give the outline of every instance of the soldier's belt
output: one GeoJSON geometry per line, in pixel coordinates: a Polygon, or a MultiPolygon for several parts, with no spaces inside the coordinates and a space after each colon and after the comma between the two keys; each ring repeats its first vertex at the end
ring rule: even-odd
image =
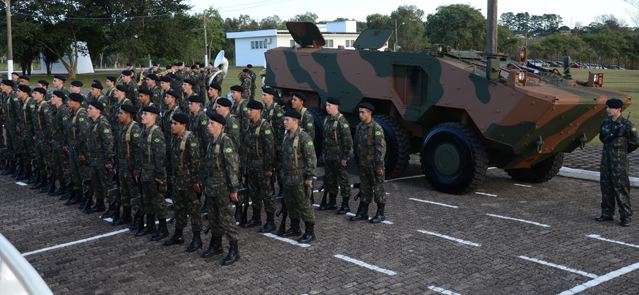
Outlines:
{"type": "Polygon", "coordinates": [[[296,169],[294,170],[287,170],[286,169],[285,174],[290,176],[297,175],[302,175],[304,173],[303,169],[296,169]]]}

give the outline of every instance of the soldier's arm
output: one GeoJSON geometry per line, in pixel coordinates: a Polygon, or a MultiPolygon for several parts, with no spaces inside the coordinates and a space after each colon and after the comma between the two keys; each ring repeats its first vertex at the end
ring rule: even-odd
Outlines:
{"type": "Polygon", "coordinates": [[[267,121],[264,125],[266,127],[263,133],[262,139],[263,163],[265,171],[273,171],[275,152],[273,128],[271,126],[267,121]]]}
{"type": "Polygon", "coordinates": [[[350,126],[347,121],[344,117],[342,117],[339,124],[339,130],[341,138],[341,160],[349,160],[352,151],[353,145],[353,140],[350,128],[350,126]]]}
{"type": "Polygon", "coordinates": [[[305,132],[310,136],[311,140],[314,140],[315,138],[315,134],[314,121],[313,117],[310,113],[310,111],[307,111],[304,116],[306,122],[304,126],[302,126],[305,132]]]}
{"type": "Polygon", "coordinates": [[[83,115],[77,119],[78,122],[76,122],[78,127],[79,133],[77,139],[78,137],[79,145],[79,152],[77,152],[81,155],[86,155],[88,150],[88,143],[89,127],[90,129],[88,118],[86,115],[83,115]]]}
{"type": "Polygon", "coordinates": [[[104,159],[106,159],[106,164],[111,163],[113,158],[114,158],[114,138],[111,129],[109,125],[105,119],[100,136],[102,137],[103,148],[104,154],[104,159]]]}
{"type": "Polygon", "coordinates": [[[142,128],[136,125],[132,131],[133,134],[137,130],[138,137],[132,138],[131,141],[131,146],[136,148],[130,152],[135,155],[134,159],[135,165],[134,170],[139,171],[143,164],[145,154],[144,150],[146,145],[146,139],[143,132],[142,133],[142,128]]]}
{"type": "Polygon", "coordinates": [[[628,122],[629,127],[628,130],[628,151],[629,153],[639,148],[639,135],[637,129],[635,125],[629,121],[628,122]]]}
{"type": "Polygon", "coordinates": [[[383,129],[377,124],[375,124],[374,139],[375,137],[375,166],[378,170],[379,168],[383,169],[384,168],[383,161],[385,156],[386,150],[386,143],[385,141],[383,129]]]}
{"type": "Polygon", "coordinates": [[[312,180],[313,176],[315,176],[315,170],[317,162],[313,141],[311,137],[307,135],[300,138],[301,144],[301,149],[303,154],[304,164],[304,176],[305,180],[312,180]]]}
{"type": "Polygon", "coordinates": [[[194,184],[199,183],[199,173],[200,169],[199,168],[201,164],[202,166],[204,161],[198,163],[198,159],[201,159],[200,154],[200,144],[198,138],[195,136],[190,136],[189,138],[188,147],[186,147],[188,154],[188,160],[190,161],[188,164],[189,174],[191,178],[190,180],[190,184],[194,184]]]}
{"type": "Polygon", "coordinates": [[[164,137],[160,129],[156,129],[154,133],[152,141],[153,149],[153,153],[154,153],[152,158],[154,161],[155,178],[159,180],[165,181],[166,179],[165,161],[166,155],[166,146],[164,137]]]}
{"type": "Polygon", "coordinates": [[[228,138],[222,142],[222,151],[221,155],[223,159],[224,167],[227,178],[228,183],[227,183],[229,191],[232,193],[237,193],[239,186],[238,174],[239,170],[239,157],[238,152],[234,146],[233,142],[228,138]]]}

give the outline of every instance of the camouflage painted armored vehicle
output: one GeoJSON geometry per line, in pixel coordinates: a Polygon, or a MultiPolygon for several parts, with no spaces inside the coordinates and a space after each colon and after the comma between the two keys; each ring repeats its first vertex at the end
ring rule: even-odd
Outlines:
{"type": "Polygon", "coordinates": [[[600,123],[605,116],[605,101],[610,97],[619,97],[630,103],[629,96],[600,87],[603,77],[593,73],[587,82],[579,83],[553,75],[544,76],[531,73],[516,64],[497,66],[497,78],[489,79],[485,70],[487,63],[475,53],[447,51],[439,45],[429,52],[413,53],[379,51],[393,33],[388,30],[364,31],[355,42],[355,50],[324,48],[325,40],[315,25],[310,23],[288,23],[287,26],[298,46],[290,48],[281,47],[268,50],[265,55],[267,64],[266,84],[280,90],[284,98],[295,90],[306,93],[308,106],[320,109],[327,98],[333,96],[341,98],[340,110],[349,116],[353,126],[357,124],[356,107],[362,100],[374,104],[377,110],[375,120],[383,127],[387,141],[387,174],[391,177],[399,176],[405,170],[411,153],[420,153],[422,168],[432,186],[439,191],[463,194],[482,181],[489,166],[505,169],[512,178],[519,181],[544,182],[555,176],[563,163],[563,152],[570,152],[589,141],[597,134],[600,123]]]}

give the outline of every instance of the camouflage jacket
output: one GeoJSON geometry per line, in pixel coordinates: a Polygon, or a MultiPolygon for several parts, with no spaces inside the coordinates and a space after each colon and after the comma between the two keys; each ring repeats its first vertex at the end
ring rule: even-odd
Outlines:
{"type": "Polygon", "coordinates": [[[216,113],[216,106],[217,106],[216,102],[219,97],[215,98],[212,98],[214,99],[209,98],[205,105],[204,111],[207,116],[211,115],[216,113]]]}
{"type": "Polygon", "coordinates": [[[632,152],[639,147],[639,136],[636,127],[627,119],[623,117],[619,117],[615,122],[610,118],[605,119],[601,125],[599,137],[603,144],[603,154],[607,153],[616,155],[623,154],[625,160],[625,154],[632,152]]]}
{"type": "Polygon", "coordinates": [[[129,124],[120,128],[118,133],[116,133],[116,146],[115,150],[118,161],[118,171],[121,173],[126,173],[130,172],[135,168],[136,158],[139,153],[139,143],[141,136],[141,128],[140,124],[132,120],[129,124]]]}
{"type": "Polygon", "coordinates": [[[173,141],[174,143],[171,147],[170,156],[170,160],[172,164],[172,171],[169,171],[172,183],[177,190],[188,190],[192,189],[192,184],[199,183],[199,167],[201,163],[199,140],[190,131],[186,131],[182,136],[173,136],[173,141]]]}
{"type": "Polygon", "coordinates": [[[113,106],[112,111],[109,115],[110,115],[110,121],[112,129],[112,131],[116,134],[118,133],[118,129],[122,126],[120,126],[118,118],[120,109],[122,105],[126,104],[131,105],[133,105],[131,101],[129,99],[125,98],[121,101],[117,101],[113,106]]]}
{"type": "Polygon", "coordinates": [[[106,117],[102,115],[93,122],[91,127],[89,130],[89,153],[88,157],[91,166],[102,166],[108,163],[112,164],[114,156],[114,140],[110,125],[106,117]]]}
{"type": "Polygon", "coordinates": [[[128,84],[123,84],[127,89],[125,97],[131,101],[133,106],[138,106],[137,90],[135,82],[132,81],[128,84]]]}
{"type": "Polygon", "coordinates": [[[182,113],[179,107],[180,106],[175,105],[172,109],[164,111],[161,118],[160,125],[162,129],[164,135],[167,142],[167,149],[169,149],[173,139],[173,136],[171,132],[171,126],[172,116],[175,114],[182,113]]]}
{"type": "Polygon", "coordinates": [[[34,122],[36,114],[36,104],[34,98],[29,97],[20,103],[20,108],[21,112],[18,118],[18,123],[17,127],[20,131],[19,133],[20,137],[25,138],[32,138],[34,135],[34,122]]]}
{"type": "Polygon", "coordinates": [[[274,158],[275,154],[274,143],[274,134],[271,125],[265,119],[260,119],[257,123],[249,123],[247,131],[244,135],[243,143],[245,144],[244,150],[247,164],[249,168],[259,169],[263,171],[272,171],[274,166],[274,158]]]}
{"type": "Polygon", "coordinates": [[[250,76],[246,75],[242,75],[244,76],[240,79],[241,85],[243,88],[242,97],[246,99],[250,98],[251,96],[252,83],[251,80],[250,76]]]}
{"type": "Polygon", "coordinates": [[[189,114],[189,119],[188,130],[192,132],[194,136],[198,138],[200,145],[200,155],[204,155],[206,146],[210,137],[208,133],[208,123],[209,119],[203,111],[198,111],[200,112],[194,114],[192,113],[189,114]]]}
{"type": "Polygon", "coordinates": [[[48,114],[49,125],[52,130],[52,138],[57,148],[61,147],[65,145],[66,141],[66,131],[65,133],[66,122],[70,117],[70,109],[65,105],[63,104],[58,107],[52,106],[48,114]]]}
{"type": "Polygon", "coordinates": [[[136,158],[136,168],[140,169],[140,177],[142,181],[152,181],[156,179],[163,181],[167,179],[165,170],[166,156],[166,148],[165,139],[160,127],[154,124],[153,126],[144,128],[141,133],[138,143],[139,149],[136,158]]]}
{"type": "Polygon", "coordinates": [[[349,124],[345,117],[340,112],[335,116],[328,115],[324,120],[323,125],[323,154],[325,160],[348,160],[352,151],[353,141],[349,124]]]}
{"type": "Polygon", "coordinates": [[[8,94],[2,94],[7,96],[5,102],[4,109],[5,107],[5,121],[7,125],[10,129],[15,130],[17,125],[17,121],[20,115],[20,103],[19,99],[15,96],[15,92],[12,92],[8,94]]]}
{"type": "Polygon", "coordinates": [[[69,137],[67,141],[72,149],[74,149],[78,155],[86,155],[88,151],[88,134],[90,126],[89,118],[85,109],[82,107],[75,111],[71,110],[71,117],[69,125],[69,131],[68,133],[69,137]]]}
{"type": "Polygon", "coordinates": [[[225,118],[226,122],[226,124],[224,130],[225,134],[229,137],[230,137],[233,142],[234,146],[239,147],[240,145],[241,134],[240,130],[240,126],[235,117],[229,113],[225,118]]]}
{"type": "Polygon", "coordinates": [[[248,116],[247,112],[248,110],[247,106],[248,100],[246,99],[241,99],[237,102],[233,101],[233,103],[231,109],[231,115],[232,113],[239,124],[241,130],[245,129],[248,123],[248,116]]]}
{"type": "Polygon", "coordinates": [[[150,89],[152,93],[151,100],[152,103],[156,106],[160,107],[164,104],[163,99],[163,92],[160,87],[156,86],[151,89],[150,89]]]}
{"type": "Polygon", "coordinates": [[[275,148],[277,152],[281,152],[281,146],[283,138],[285,131],[283,123],[284,116],[284,111],[282,107],[275,102],[269,106],[264,106],[262,113],[262,117],[270,123],[273,129],[274,135],[275,148]]]}
{"type": "Polygon", "coordinates": [[[210,191],[221,185],[226,185],[227,189],[232,193],[238,191],[239,185],[238,174],[239,176],[239,155],[231,139],[223,132],[216,140],[211,138],[207,146],[205,160],[202,167],[203,171],[205,171],[205,190],[210,191]],[[219,183],[220,181],[224,181],[224,183],[219,183]]]}
{"type": "Polygon", "coordinates": [[[383,129],[373,119],[369,124],[359,123],[356,129],[355,138],[355,152],[358,156],[360,169],[367,168],[371,168],[375,169],[380,168],[384,169],[384,159],[386,151],[386,146],[383,129]]]}
{"type": "Polygon", "coordinates": [[[43,99],[37,106],[35,113],[34,121],[35,135],[37,141],[42,143],[47,144],[52,140],[52,130],[49,119],[49,113],[52,109],[52,105],[48,102],[43,99]]]}
{"type": "Polygon", "coordinates": [[[317,162],[313,141],[309,135],[299,128],[295,132],[285,135],[283,140],[282,147],[283,151],[281,165],[282,168],[280,172],[283,178],[293,175],[303,176],[304,180],[312,180],[313,176],[315,176],[315,170],[317,162]]]}
{"type": "Polygon", "coordinates": [[[315,134],[314,117],[306,107],[302,107],[301,111],[299,111],[302,117],[299,126],[314,140],[315,138],[315,134]]]}

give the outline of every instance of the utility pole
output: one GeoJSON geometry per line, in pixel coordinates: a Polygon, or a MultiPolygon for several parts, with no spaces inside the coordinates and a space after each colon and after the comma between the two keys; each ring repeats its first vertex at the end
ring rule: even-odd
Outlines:
{"type": "Polygon", "coordinates": [[[10,0],[4,0],[6,7],[7,30],[7,61],[8,65],[7,72],[7,79],[11,79],[11,74],[14,70],[13,65],[13,57],[12,40],[11,17],[10,4],[10,0]]]}
{"type": "Polygon", "coordinates": [[[398,28],[397,19],[395,19],[395,39],[394,50],[392,51],[397,52],[398,35],[398,28]]]}
{"type": "Polygon", "coordinates": [[[205,59],[204,57],[205,63],[204,67],[208,66],[209,50],[207,34],[207,19],[206,12],[205,10],[203,14],[204,20],[204,28],[205,54],[205,59]]]}
{"type": "Polygon", "coordinates": [[[500,61],[497,55],[497,16],[498,12],[497,7],[497,0],[488,0],[487,15],[487,26],[486,45],[485,50],[487,62],[486,67],[486,78],[493,81],[499,79],[500,65],[500,61]]]}

